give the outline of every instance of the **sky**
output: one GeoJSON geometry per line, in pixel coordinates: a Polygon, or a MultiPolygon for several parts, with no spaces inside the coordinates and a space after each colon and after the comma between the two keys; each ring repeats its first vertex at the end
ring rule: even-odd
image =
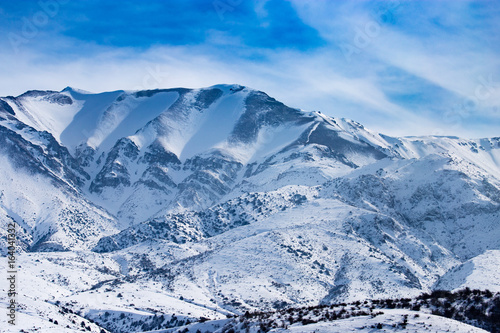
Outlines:
{"type": "Polygon", "coordinates": [[[224,83],[239,84],[263,91],[289,106],[311,111],[320,111],[331,116],[353,119],[373,130],[390,135],[445,135],[475,138],[500,136],[500,1],[397,1],[245,0],[175,0],[127,1],[94,0],[78,1],[60,0],[14,1],[0,0],[0,96],[17,95],[32,89],[60,91],[68,86],[93,92],[181,87],[198,88],[224,83]]]}

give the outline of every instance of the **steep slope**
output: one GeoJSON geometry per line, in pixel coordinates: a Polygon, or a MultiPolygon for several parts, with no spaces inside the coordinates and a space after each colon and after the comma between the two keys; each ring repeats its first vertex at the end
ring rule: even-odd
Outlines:
{"type": "MultiPolygon", "coordinates": [[[[15,222],[18,226],[17,237],[20,242],[20,249],[32,251],[43,251],[66,250],[73,248],[89,249],[101,237],[119,230],[115,219],[103,209],[93,204],[83,196],[79,189],[89,177],[65,148],[58,143],[50,133],[38,131],[17,120],[10,109],[5,104],[0,111],[0,196],[1,236],[3,240],[6,236],[7,222],[15,222]]],[[[5,254],[5,240],[0,249],[5,254]]]]}

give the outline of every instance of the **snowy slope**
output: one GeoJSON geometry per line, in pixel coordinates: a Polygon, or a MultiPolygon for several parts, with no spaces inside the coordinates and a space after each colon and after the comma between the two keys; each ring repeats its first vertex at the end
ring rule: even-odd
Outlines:
{"type": "Polygon", "coordinates": [[[498,250],[489,250],[455,267],[440,278],[435,287],[436,289],[451,290],[458,290],[466,287],[473,288],[480,286],[485,289],[495,292],[500,292],[500,282],[498,278],[498,267],[500,267],[500,255],[498,250]]]}
{"type": "Polygon", "coordinates": [[[356,317],[342,320],[332,323],[323,323],[304,325],[306,326],[298,325],[285,329],[277,329],[269,331],[271,332],[287,332],[302,333],[307,332],[330,333],[340,333],[352,331],[361,332],[372,332],[379,327],[386,332],[423,332],[431,330],[434,332],[454,332],[473,333],[488,332],[478,328],[449,319],[431,315],[422,315],[416,314],[410,311],[394,310],[386,310],[384,314],[373,318],[356,317]],[[407,323],[404,327],[400,325],[407,319],[407,323]]]}
{"type": "MultiPolygon", "coordinates": [[[[40,132],[20,122],[9,113],[0,113],[0,161],[2,166],[0,170],[0,211],[1,237],[6,238],[6,224],[12,220],[18,224],[18,236],[21,250],[42,251],[65,250],[71,248],[89,249],[103,235],[118,231],[116,220],[104,209],[95,205],[84,196],[80,189],[89,177],[64,147],[59,145],[52,135],[46,132],[40,132]]],[[[5,254],[5,247],[1,246],[1,252],[5,254]]]]}
{"type": "MultiPolygon", "coordinates": [[[[20,249],[32,251],[59,251],[73,249],[90,249],[104,235],[111,234],[118,231],[117,225],[113,218],[103,209],[95,206],[81,196],[54,184],[51,179],[40,175],[32,175],[24,170],[15,169],[3,155],[0,159],[2,166],[0,173],[0,195],[1,237],[5,240],[8,221],[12,221],[18,224],[17,236],[20,242],[20,249]]],[[[5,247],[2,247],[2,254],[5,254],[5,247]]]]}

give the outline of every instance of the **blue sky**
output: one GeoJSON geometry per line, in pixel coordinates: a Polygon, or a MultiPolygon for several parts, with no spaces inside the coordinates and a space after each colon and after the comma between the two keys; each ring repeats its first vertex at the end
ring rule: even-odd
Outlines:
{"type": "Polygon", "coordinates": [[[29,89],[61,90],[67,85],[95,92],[123,89],[152,89],[162,87],[203,87],[221,83],[237,83],[264,91],[288,105],[308,110],[319,110],[329,115],[357,120],[369,128],[391,135],[455,135],[467,137],[500,136],[500,1],[361,1],[281,0],[113,1],[105,0],[70,1],[66,0],[0,1],[0,37],[3,46],[0,50],[0,95],[18,95],[29,89]]]}

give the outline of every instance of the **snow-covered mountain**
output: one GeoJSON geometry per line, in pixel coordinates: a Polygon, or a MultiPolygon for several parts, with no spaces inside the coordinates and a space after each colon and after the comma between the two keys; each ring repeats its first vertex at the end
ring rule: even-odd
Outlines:
{"type": "MultiPolygon", "coordinates": [[[[17,222],[22,266],[29,274],[27,283],[49,290],[55,298],[46,302],[28,289],[23,295],[24,302],[49,313],[63,306],[111,331],[145,332],[133,321],[147,323],[157,313],[192,321],[200,317],[219,319],[226,315],[304,305],[315,305],[375,298],[413,296],[436,288],[457,289],[468,287],[500,291],[500,277],[496,274],[500,248],[500,138],[468,139],[453,137],[392,137],[373,132],[354,121],[291,108],[261,92],[237,85],[218,85],[203,89],[174,89],[139,91],[119,91],[95,94],[67,87],[61,91],[30,91],[20,96],[0,98],[0,205],[2,254],[6,254],[6,225],[11,221],[17,222]]],[[[44,321],[44,315],[24,314],[38,317],[34,322],[44,321]]],[[[181,326],[178,319],[168,325],[181,326]]]]}

